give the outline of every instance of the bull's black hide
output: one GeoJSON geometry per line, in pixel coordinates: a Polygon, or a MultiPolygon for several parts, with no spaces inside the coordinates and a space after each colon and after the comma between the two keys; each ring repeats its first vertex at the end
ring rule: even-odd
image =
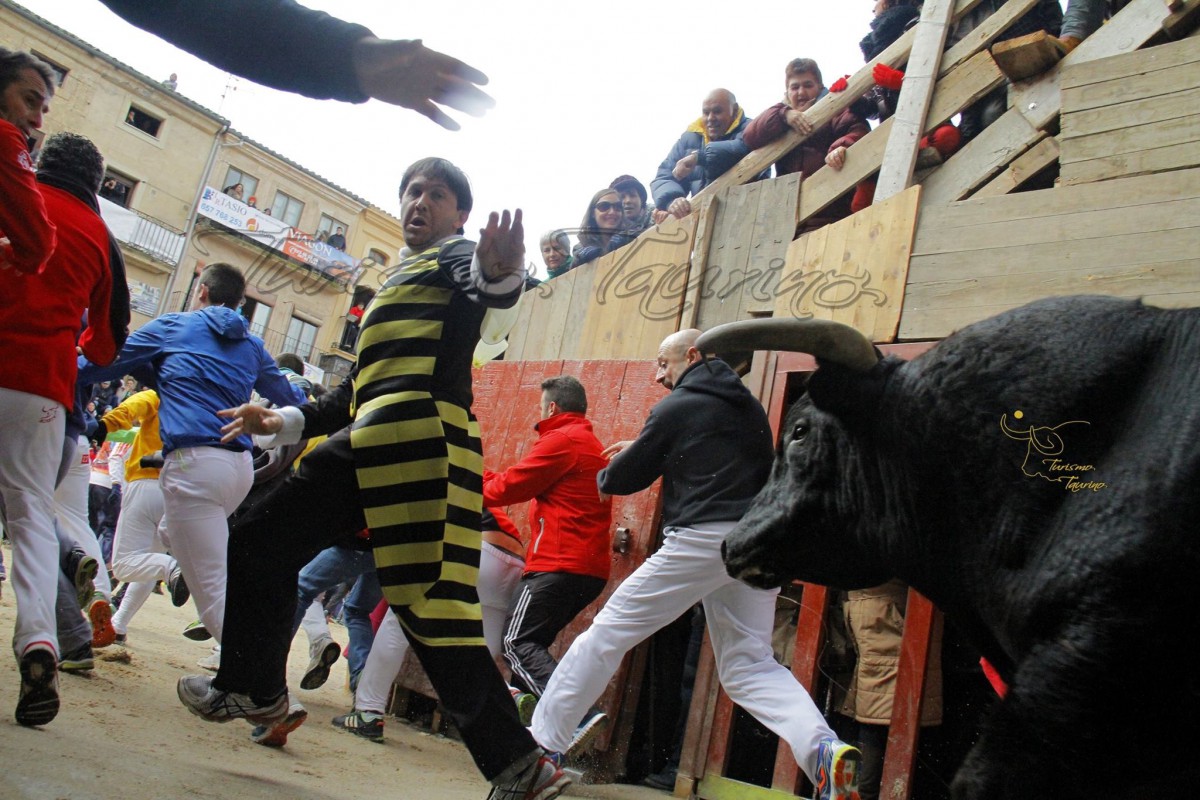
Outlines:
{"type": "Polygon", "coordinates": [[[822,362],[803,397],[788,411],[772,476],[751,509],[725,542],[729,573],[760,587],[794,578],[848,588],[871,586],[897,575],[933,600],[999,670],[1011,688],[956,777],[953,796],[962,800],[1140,797],[1153,784],[1156,798],[1198,796],[1179,776],[1194,767],[1200,747],[1200,669],[1188,655],[1200,633],[1200,309],[1165,310],[1107,297],[1069,297],[1036,302],[965,328],[908,363],[889,357],[864,373],[822,362]]]}

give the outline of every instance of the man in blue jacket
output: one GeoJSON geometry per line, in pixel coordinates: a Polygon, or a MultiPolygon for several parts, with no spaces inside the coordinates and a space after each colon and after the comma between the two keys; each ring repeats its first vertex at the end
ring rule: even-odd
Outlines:
{"type": "Polygon", "coordinates": [[[691,205],[687,198],[697,193],[737,163],[749,150],[742,140],[741,133],[750,120],[742,110],[730,90],[718,88],[709,93],[702,103],[702,115],[686,129],[659,167],[651,186],[655,209],[654,220],[658,224],[670,216],[681,219],[691,213],[691,205]]]}
{"type": "Polygon", "coordinates": [[[237,268],[223,262],[206,266],[200,277],[198,308],[190,312],[167,314],[152,321],[130,335],[114,364],[103,368],[81,360],[80,379],[86,382],[106,381],[144,368],[153,374],[161,402],[159,418],[165,463],[159,476],[164,498],[164,526],[172,550],[203,623],[219,644],[223,627],[227,571],[228,518],[250,491],[253,479],[250,436],[243,436],[223,445],[219,410],[249,402],[253,390],[280,406],[303,404],[304,392],[288,382],[259,338],[249,334],[247,322],[237,311],[245,292],[245,278],[237,268]]]}

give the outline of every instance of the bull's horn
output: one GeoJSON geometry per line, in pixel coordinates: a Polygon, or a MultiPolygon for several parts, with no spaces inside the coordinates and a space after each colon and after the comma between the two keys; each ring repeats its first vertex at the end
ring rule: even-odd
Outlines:
{"type": "Polygon", "coordinates": [[[696,346],[701,352],[712,353],[753,350],[773,350],[808,353],[825,360],[837,363],[855,370],[868,370],[878,362],[877,354],[871,342],[853,327],[829,320],[788,318],[743,320],[719,325],[703,333],[696,341],[696,346]]]}

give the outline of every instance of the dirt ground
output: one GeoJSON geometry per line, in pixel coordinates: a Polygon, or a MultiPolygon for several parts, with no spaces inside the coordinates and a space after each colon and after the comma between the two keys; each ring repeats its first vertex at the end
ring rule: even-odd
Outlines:
{"type": "MultiPolygon", "coordinates": [[[[95,670],[82,676],[65,674],[60,677],[61,712],[44,728],[22,728],[12,719],[20,684],[15,662],[4,658],[0,670],[0,800],[158,800],[162,798],[308,800],[432,799],[437,800],[481,800],[489,789],[460,742],[433,734],[389,716],[384,744],[371,743],[331,727],[330,718],[351,708],[344,660],[339,660],[324,688],[298,692],[310,715],[281,750],[251,743],[248,724],[237,721],[222,725],[205,722],[187,712],[176,697],[175,684],[180,675],[202,672],[194,663],[210,652],[210,643],[195,643],[179,635],[193,616],[193,607],[174,608],[165,596],[152,595],[130,626],[128,661],[109,660],[116,647],[99,651],[95,670]]],[[[663,800],[670,795],[644,787],[618,784],[586,786],[575,784],[567,796],[616,800],[663,800]]],[[[16,606],[7,582],[0,603],[0,641],[11,642],[16,606]]],[[[289,663],[289,683],[297,687],[307,662],[306,638],[298,634],[289,663]]],[[[333,624],[333,636],[344,645],[347,631],[333,624]]],[[[12,565],[10,549],[4,546],[5,564],[12,565]]]]}

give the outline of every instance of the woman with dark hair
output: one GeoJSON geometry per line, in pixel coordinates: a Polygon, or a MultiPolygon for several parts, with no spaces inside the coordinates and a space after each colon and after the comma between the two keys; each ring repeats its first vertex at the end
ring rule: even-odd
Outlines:
{"type": "Polygon", "coordinates": [[[581,224],[578,237],[579,241],[573,250],[575,268],[632,242],[633,237],[621,232],[624,221],[622,200],[617,189],[605,188],[596,193],[591,200],[581,224]]]}

